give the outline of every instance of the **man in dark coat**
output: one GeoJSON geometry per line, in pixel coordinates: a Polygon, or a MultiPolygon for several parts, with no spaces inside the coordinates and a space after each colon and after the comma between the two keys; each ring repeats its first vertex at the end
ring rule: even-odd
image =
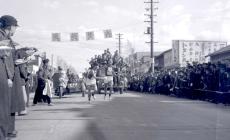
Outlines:
{"type": "Polygon", "coordinates": [[[45,81],[46,80],[42,79],[42,69],[39,69],[38,73],[37,71],[37,85],[34,98],[33,101],[33,105],[36,105],[38,101],[39,102],[42,102],[43,91],[45,87],[45,81]]]}
{"type": "Polygon", "coordinates": [[[15,43],[12,41],[11,36],[13,36],[16,30],[17,26],[18,26],[17,21],[14,17],[7,15],[0,17],[0,41],[5,41],[7,46],[11,47],[12,51],[10,52],[8,57],[4,59],[4,64],[5,66],[7,79],[8,85],[13,85],[13,87],[12,88],[8,88],[4,86],[6,91],[2,94],[7,93],[9,96],[9,100],[4,102],[6,102],[6,104],[10,105],[10,110],[8,110],[11,114],[8,119],[7,126],[5,129],[7,128],[7,132],[9,137],[16,137],[17,131],[15,131],[15,112],[17,112],[21,111],[25,109],[25,104],[21,104],[21,101],[23,101],[22,89],[20,84],[20,76],[19,69],[15,67],[16,54],[15,43]],[[20,85],[19,89],[19,86],[16,85],[20,85]]]}
{"type": "Polygon", "coordinates": [[[39,100],[47,101],[48,105],[51,106],[54,104],[51,104],[51,97],[48,95],[42,95],[45,93],[43,93],[46,86],[48,80],[51,80],[52,76],[51,77],[52,72],[51,67],[49,65],[49,59],[44,59],[43,62],[42,67],[40,67],[39,71],[37,73],[38,79],[38,83],[34,98],[33,102],[33,106],[35,106],[39,100]]]}
{"type": "MultiPolygon", "coordinates": [[[[0,77],[0,90],[1,88],[0,97],[0,139],[3,140],[6,138],[8,130],[8,124],[9,120],[8,120],[10,116],[10,91],[9,87],[12,86],[12,79],[9,78],[7,74],[8,72],[5,66],[5,60],[8,59],[7,52],[11,50],[3,50],[1,44],[2,46],[1,41],[0,42],[0,77]],[[10,83],[8,81],[11,81],[11,86],[10,83]]],[[[0,39],[2,38],[1,34],[0,36],[0,39]]]]}

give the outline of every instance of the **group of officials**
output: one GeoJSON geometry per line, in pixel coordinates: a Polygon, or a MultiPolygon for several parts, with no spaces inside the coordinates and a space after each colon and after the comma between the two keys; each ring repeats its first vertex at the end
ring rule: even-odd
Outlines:
{"type": "Polygon", "coordinates": [[[185,67],[181,68],[175,68],[167,70],[163,70],[152,73],[146,73],[142,74],[134,75],[130,78],[129,87],[132,90],[143,92],[157,93],[161,94],[170,95],[174,95],[178,97],[203,100],[218,103],[230,104],[230,97],[229,93],[230,85],[230,67],[225,63],[218,62],[216,63],[209,63],[199,64],[197,63],[189,64],[185,67]]]}

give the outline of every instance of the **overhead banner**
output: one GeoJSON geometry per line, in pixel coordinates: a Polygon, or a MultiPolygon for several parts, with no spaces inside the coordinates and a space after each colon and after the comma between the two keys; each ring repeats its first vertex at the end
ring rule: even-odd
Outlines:
{"type": "MultiPolygon", "coordinates": [[[[69,34],[69,38],[71,42],[78,41],[80,40],[80,34],[77,32],[70,32],[72,33],[67,33],[69,34]]],[[[60,42],[62,41],[61,37],[61,33],[54,33],[50,34],[52,35],[52,41],[55,42],[60,42]]],[[[87,36],[85,36],[87,41],[90,40],[95,40],[95,32],[93,31],[89,31],[91,32],[86,32],[85,35],[87,36]]],[[[105,29],[107,30],[103,30],[104,37],[105,39],[110,38],[114,37],[113,36],[112,31],[111,29],[105,29]]],[[[65,32],[64,34],[66,34],[65,32]]]]}
{"type": "Polygon", "coordinates": [[[77,33],[71,33],[70,36],[70,41],[79,41],[79,34],[77,33]]]}
{"type": "Polygon", "coordinates": [[[110,29],[106,29],[108,30],[104,30],[104,38],[112,38],[112,30],[110,29]]]}
{"type": "Polygon", "coordinates": [[[52,41],[55,42],[60,42],[61,40],[61,34],[59,33],[52,33],[52,41]]]}
{"type": "Polygon", "coordinates": [[[86,32],[86,40],[94,40],[95,39],[94,34],[94,32],[86,32]]]}

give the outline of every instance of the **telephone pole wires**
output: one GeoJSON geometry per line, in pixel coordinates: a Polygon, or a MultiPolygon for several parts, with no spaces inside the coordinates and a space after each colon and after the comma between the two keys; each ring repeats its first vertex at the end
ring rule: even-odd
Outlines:
{"type": "Polygon", "coordinates": [[[152,0],[151,0],[147,2],[143,2],[150,5],[149,8],[145,8],[146,11],[150,13],[144,15],[146,16],[150,19],[144,22],[146,22],[150,24],[150,27],[147,27],[147,32],[145,32],[145,34],[150,35],[150,42],[146,42],[146,43],[150,43],[150,52],[151,62],[151,66],[150,68],[151,72],[154,72],[154,43],[158,43],[156,42],[154,42],[154,23],[158,23],[154,20],[154,17],[158,16],[155,14],[155,10],[159,10],[157,9],[159,8],[154,5],[160,3],[152,0]]]}

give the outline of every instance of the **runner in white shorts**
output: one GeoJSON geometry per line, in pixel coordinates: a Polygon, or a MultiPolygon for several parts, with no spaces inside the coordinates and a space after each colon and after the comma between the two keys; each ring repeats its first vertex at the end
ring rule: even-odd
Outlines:
{"type": "Polygon", "coordinates": [[[95,100],[94,95],[94,94],[97,90],[96,80],[94,71],[91,69],[90,69],[87,74],[87,76],[85,80],[86,90],[86,91],[88,94],[88,99],[90,103],[91,99],[91,97],[92,95],[95,100]]]}
{"type": "Polygon", "coordinates": [[[104,81],[105,85],[105,92],[104,96],[105,94],[104,98],[105,100],[107,93],[107,89],[109,88],[110,89],[109,96],[109,100],[111,97],[112,92],[113,94],[113,69],[112,64],[108,64],[108,66],[106,70],[106,77],[104,81]]]}

